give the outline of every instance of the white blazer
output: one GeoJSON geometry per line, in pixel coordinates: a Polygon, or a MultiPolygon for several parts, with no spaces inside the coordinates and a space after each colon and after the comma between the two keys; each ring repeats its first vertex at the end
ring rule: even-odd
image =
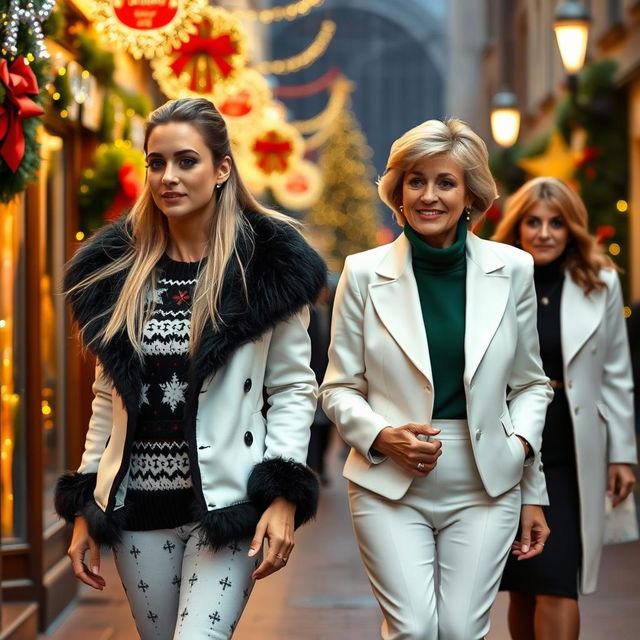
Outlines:
{"type": "MultiPolygon", "coordinates": [[[[434,397],[430,358],[408,239],[403,233],[394,243],[348,257],[336,294],[328,368],[320,391],[324,409],[352,449],[344,466],[344,477],[389,499],[401,499],[414,478],[391,460],[370,454],[372,443],[385,426],[397,427],[410,422],[425,424],[431,423],[434,397]]],[[[477,467],[487,493],[494,498],[521,482],[523,504],[547,504],[546,487],[539,456],[546,409],[553,394],[541,366],[536,325],[536,303],[531,256],[510,246],[482,240],[470,233],[467,237],[466,316],[464,384],[471,441],[477,467]],[[536,456],[525,463],[524,451],[517,434],[528,440],[536,456]]]]}
{"type": "Polygon", "coordinates": [[[583,593],[595,592],[601,555],[604,525],[604,503],[608,463],[637,463],[637,456],[634,426],[633,387],[628,339],[622,311],[622,298],[618,276],[615,271],[602,269],[599,275],[607,288],[591,292],[588,297],[566,272],[561,301],[561,338],[563,357],[565,388],[573,425],[578,477],[583,556],[580,586],[583,593]]]}

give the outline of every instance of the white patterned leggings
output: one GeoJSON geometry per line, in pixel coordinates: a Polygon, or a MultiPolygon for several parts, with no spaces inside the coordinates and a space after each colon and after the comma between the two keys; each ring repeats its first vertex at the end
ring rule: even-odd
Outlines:
{"type": "Polygon", "coordinates": [[[117,568],[139,633],[142,640],[221,640],[231,638],[254,584],[251,574],[262,560],[261,553],[251,558],[247,556],[249,540],[229,545],[216,552],[199,540],[198,523],[191,523],[177,528],[148,531],[124,531],[121,543],[114,553],[117,568]]]}

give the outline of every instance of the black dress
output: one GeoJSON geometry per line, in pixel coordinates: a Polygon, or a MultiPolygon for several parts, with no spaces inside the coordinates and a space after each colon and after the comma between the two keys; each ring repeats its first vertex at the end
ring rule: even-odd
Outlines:
{"type": "MultiPolygon", "coordinates": [[[[520,561],[510,554],[499,589],[533,594],[553,595],[578,599],[578,578],[582,555],[579,502],[573,427],[565,391],[563,386],[557,389],[547,412],[541,451],[550,505],[543,508],[551,533],[542,554],[532,559],[520,561]]],[[[563,367],[560,322],[560,304],[564,278],[563,257],[548,265],[535,268],[535,283],[538,302],[537,318],[542,363],[546,374],[550,379],[563,385],[563,367]]]]}

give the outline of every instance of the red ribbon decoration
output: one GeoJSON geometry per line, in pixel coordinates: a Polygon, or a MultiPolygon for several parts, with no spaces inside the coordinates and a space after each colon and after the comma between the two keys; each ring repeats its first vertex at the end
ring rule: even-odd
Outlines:
{"type": "Polygon", "coordinates": [[[6,59],[0,59],[0,81],[6,88],[6,94],[4,104],[0,106],[0,155],[12,172],[17,170],[24,156],[25,144],[22,120],[28,118],[43,115],[45,111],[28,96],[39,94],[39,89],[36,77],[24,58],[20,56],[13,63],[9,69],[6,59]]]}
{"type": "Polygon", "coordinates": [[[288,156],[292,153],[293,149],[291,142],[281,137],[277,131],[269,131],[264,138],[256,141],[252,148],[255,153],[263,156],[259,160],[257,164],[265,173],[269,174],[275,172],[284,173],[288,166],[288,156]]]}
{"type": "Polygon", "coordinates": [[[118,177],[119,187],[113,202],[104,214],[104,220],[108,222],[112,222],[117,220],[125,210],[129,209],[134,203],[140,194],[143,187],[142,182],[133,164],[129,163],[124,163],[118,171],[118,177]]]}
{"type": "MultiPolygon", "coordinates": [[[[218,68],[223,78],[228,77],[233,70],[233,66],[225,59],[236,52],[236,47],[228,33],[216,38],[205,38],[198,36],[193,37],[175,52],[180,54],[170,66],[178,78],[185,68],[196,56],[201,55],[211,58],[218,68]]],[[[206,83],[204,87],[198,86],[196,70],[194,69],[189,86],[192,91],[208,93],[213,89],[213,82],[209,73],[206,77],[206,83]]]]}

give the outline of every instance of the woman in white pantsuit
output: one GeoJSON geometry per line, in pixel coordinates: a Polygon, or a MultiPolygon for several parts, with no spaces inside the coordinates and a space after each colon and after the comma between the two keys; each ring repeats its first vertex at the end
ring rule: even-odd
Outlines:
{"type": "Polygon", "coordinates": [[[431,120],[405,133],[392,147],[387,169],[379,184],[380,196],[392,209],[404,232],[395,242],[347,258],[336,296],[328,370],[321,391],[324,409],[352,449],[345,465],[354,530],[372,587],[384,615],[382,637],[386,640],[480,640],[489,630],[489,612],[510,547],[521,560],[540,554],[549,532],[540,506],[548,500],[539,455],[545,412],[552,393],[540,363],[535,321],[536,307],[531,257],[519,250],[479,239],[466,229],[483,214],[497,195],[488,166],[486,146],[463,122],[431,120]],[[523,532],[514,544],[519,520],[523,532]]]}

